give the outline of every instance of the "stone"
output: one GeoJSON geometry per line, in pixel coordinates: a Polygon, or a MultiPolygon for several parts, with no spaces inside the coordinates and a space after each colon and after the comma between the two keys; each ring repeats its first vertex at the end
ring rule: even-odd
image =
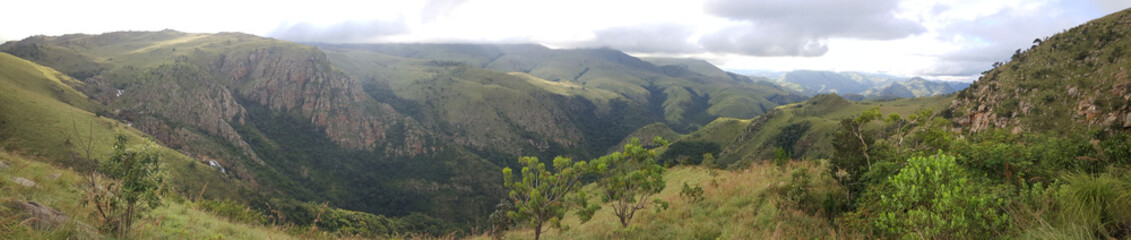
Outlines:
{"type": "Polygon", "coordinates": [[[2,161],[0,161],[0,169],[7,169],[9,167],[9,163],[2,161]]]}
{"type": "Polygon", "coordinates": [[[27,187],[32,187],[36,186],[36,183],[34,181],[21,177],[17,177],[13,179],[13,181],[22,186],[27,187]]]}
{"type": "Polygon", "coordinates": [[[61,173],[54,173],[47,176],[52,180],[58,179],[61,175],[61,173]]]}
{"type": "Polygon", "coordinates": [[[1125,128],[1131,128],[1131,113],[1129,113],[1124,117],[1124,121],[1123,126],[1125,128]]]}
{"type": "Polygon", "coordinates": [[[30,223],[33,228],[40,229],[47,229],[60,227],[66,223],[69,219],[69,217],[61,212],[36,202],[19,202],[25,212],[27,212],[30,217],[25,220],[30,223]]]}

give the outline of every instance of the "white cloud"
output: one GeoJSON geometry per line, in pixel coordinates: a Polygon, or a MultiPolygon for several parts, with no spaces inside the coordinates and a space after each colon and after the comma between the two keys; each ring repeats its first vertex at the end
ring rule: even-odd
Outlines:
{"type": "Polygon", "coordinates": [[[554,47],[611,47],[641,54],[700,57],[729,69],[816,69],[882,72],[904,75],[966,75],[986,70],[992,62],[1007,59],[1014,49],[1027,47],[1033,38],[1047,36],[1097,17],[1131,6],[1131,0],[994,0],[775,0],[750,1],[728,0],[580,0],[570,1],[502,0],[355,1],[345,0],[295,1],[239,1],[201,0],[183,4],[156,4],[152,1],[130,0],[91,1],[41,0],[4,3],[6,11],[0,18],[5,25],[0,31],[0,40],[14,40],[37,34],[99,33],[112,31],[173,29],[191,32],[236,31],[303,41],[380,42],[540,43],[554,47]],[[51,6],[51,12],[37,11],[51,6]]]}

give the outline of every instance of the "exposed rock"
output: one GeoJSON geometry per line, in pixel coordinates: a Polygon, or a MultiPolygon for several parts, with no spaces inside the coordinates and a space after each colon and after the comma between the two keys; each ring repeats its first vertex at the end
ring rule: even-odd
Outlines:
{"type": "Polygon", "coordinates": [[[22,186],[27,187],[35,187],[36,185],[37,184],[33,181],[26,178],[21,177],[17,177],[13,179],[14,182],[22,186]]]}
{"type": "Polygon", "coordinates": [[[66,215],[59,211],[35,202],[23,202],[21,201],[16,203],[28,214],[28,217],[23,220],[29,222],[32,227],[38,229],[48,229],[60,227],[69,221],[69,216],[66,215]]]}
{"type": "Polygon", "coordinates": [[[0,169],[5,169],[9,167],[9,163],[2,161],[0,161],[0,169]]]}
{"type": "Polygon", "coordinates": [[[1124,117],[1124,121],[1123,126],[1125,128],[1131,128],[1131,113],[1129,113],[1124,117]]]}
{"type": "Polygon", "coordinates": [[[49,175],[48,174],[48,178],[52,180],[58,179],[63,174],[59,173],[54,173],[49,175]]]}

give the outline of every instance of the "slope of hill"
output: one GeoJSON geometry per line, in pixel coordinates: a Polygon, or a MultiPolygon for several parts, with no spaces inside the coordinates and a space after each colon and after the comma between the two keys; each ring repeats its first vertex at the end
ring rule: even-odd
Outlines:
{"type": "MultiPolygon", "coordinates": [[[[726,239],[835,238],[839,235],[807,199],[805,205],[795,205],[799,201],[792,200],[786,189],[790,187],[805,186],[812,199],[823,199],[827,197],[841,197],[843,190],[829,174],[828,166],[813,162],[794,162],[783,168],[765,164],[752,166],[748,169],[732,171],[695,167],[675,167],[666,172],[667,187],[654,197],[671,203],[668,207],[660,211],[640,211],[629,228],[623,228],[607,204],[587,222],[581,223],[575,215],[567,215],[561,223],[569,228],[541,234],[543,239],[726,239]],[[700,187],[703,191],[701,200],[680,196],[683,184],[700,187]]],[[[520,228],[503,233],[502,239],[532,239],[534,234],[530,228],[520,228]]],[[[487,235],[472,239],[488,239],[487,235]]]]}
{"type": "Polygon", "coordinates": [[[1131,44],[1131,10],[1124,10],[1105,17],[1097,19],[1047,38],[1025,51],[1019,49],[1009,62],[988,71],[967,89],[959,93],[957,100],[950,108],[953,115],[964,128],[973,131],[979,131],[994,128],[1008,129],[1014,132],[1034,132],[1053,131],[1063,133],[1080,132],[1095,128],[1117,130],[1131,127],[1131,80],[1127,69],[1131,44]]]}
{"type": "MultiPolygon", "coordinates": [[[[93,167],[93,158],[101,158],[110,153],[113,136],[117,133],[125,133],[133,142],[149,136],[118,121],[97,115],[91,112],[106,112],[105,108],[71,87],[85,84],[52,69],[4,53],[0,54],[0,107],[0,176],[0,215],[4,220],[0,234],[13,239],[36,239],[99,238],[98,221],[93,214],[93,207],[81,204],[85,196],[86,176],[93,167]],[[40,212],[28,212],[24,206],[32,203],[57,211],[50,216],[40,212]],[[91,143],[91,156],[86,156],[81,147],[83,143],[91,143]]],[[[264,227],[232,222],[192,207],[192,202],[170,201],[155,210],[159,216],[142,219],[143,226],[135,230],[136,238],[152,239],[173,238],[205,238],[219,236],[242,238],[270,238],[290,239],[290,235],[264,227]]],[[[164,188],[176,196],[197,196],[209,199],[221,198],[242,201],[255,197],[246,185],[222,173],[220,169],[208,166],[203,159],[193,159],[169,148],[159,148],[162,168],[170,174],[164,188]]]]}
{"type": "MultiPolygon", "coordinates": [[[[357,44],[353,45],[317,45],[331,52],[366,51],[407,58],[457,62],[473,67],[479,67],[502,72],[520,72],[555,82],[567,82],[585,87],[613,92],[641,106],[646,106],[651,112],[677,131],[688,132],[718,117],[750,118],[781,104],[799,101],[804,98],[771,84],[737,80],[729,75],[717,74],[705,75],[689,68],[655,65],[615,50],[607,49],[588,49],[556,50],[536,45],[480,45],[458,44],[357,44]]],[[[351,75],[377,75],[364,72],[351,72],[351,75]]]]}

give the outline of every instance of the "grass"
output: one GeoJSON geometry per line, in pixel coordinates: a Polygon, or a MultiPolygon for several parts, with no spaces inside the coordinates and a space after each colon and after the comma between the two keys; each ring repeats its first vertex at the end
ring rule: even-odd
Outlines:
{"type": "MultiPolygon", "coordinates": [[[[622,227],[607,204],[589,221],[582,224],[571,212],[562,222],[569,228],[561,231],[553,230],[543,234],[544,239],[732,239],[835,238],[837,235],[829,221],[818,213],[809,213],[798,208],[796,203],[781,196],[776,186],[792,181],[788,173],[798,168],[817,177],[811,191],[820,195],[842,190],[817,163],[806,162],[792,162],[784,168],[763,164],[736,171],[718,170],[700,167],[672,167],[665,175],[668,187],[655,196],[670,203],[669,209],[658,212],[648,209],[641,211],[627,229],[622,227]],[[699,202],[691,202],[679,196],[683,183],[704,188],[704,199],[699,202]]],[[[529,239],[533,237],[533,230],[519,228],[505,233],[504,239],[529,239]]],[[[486,239],[488,236],[479,236],[472,239],[486,239]]]]}
{"type": "MultiPolygon", "coordinates": [[[[0,235],[16,239],[96,239],[104,237],[96,230],[100,220],[93,218],[94,208],[81,205],[86,179],[84,174],[55,166],[40,158],[30,157],[0,149],[0,161],[8,163],[9,167],[0,169],[0,202],[32,201],[62,212],[72,220],[62,226],[54,229],[34,229],[23,219],[22,210],[0,205],[0,235]],[[16,184],[13,179],[17,177],[28,178],[37,184],[33,187],[26,187],[16,184]]],[[[132,239],[294,239],[296,238],[277,229],[229,221],[193,207],[193,203],[175,199],[184,199],[178,196],[166,196],[163,205],[146,214],[127,236],[132,239]]]]}

